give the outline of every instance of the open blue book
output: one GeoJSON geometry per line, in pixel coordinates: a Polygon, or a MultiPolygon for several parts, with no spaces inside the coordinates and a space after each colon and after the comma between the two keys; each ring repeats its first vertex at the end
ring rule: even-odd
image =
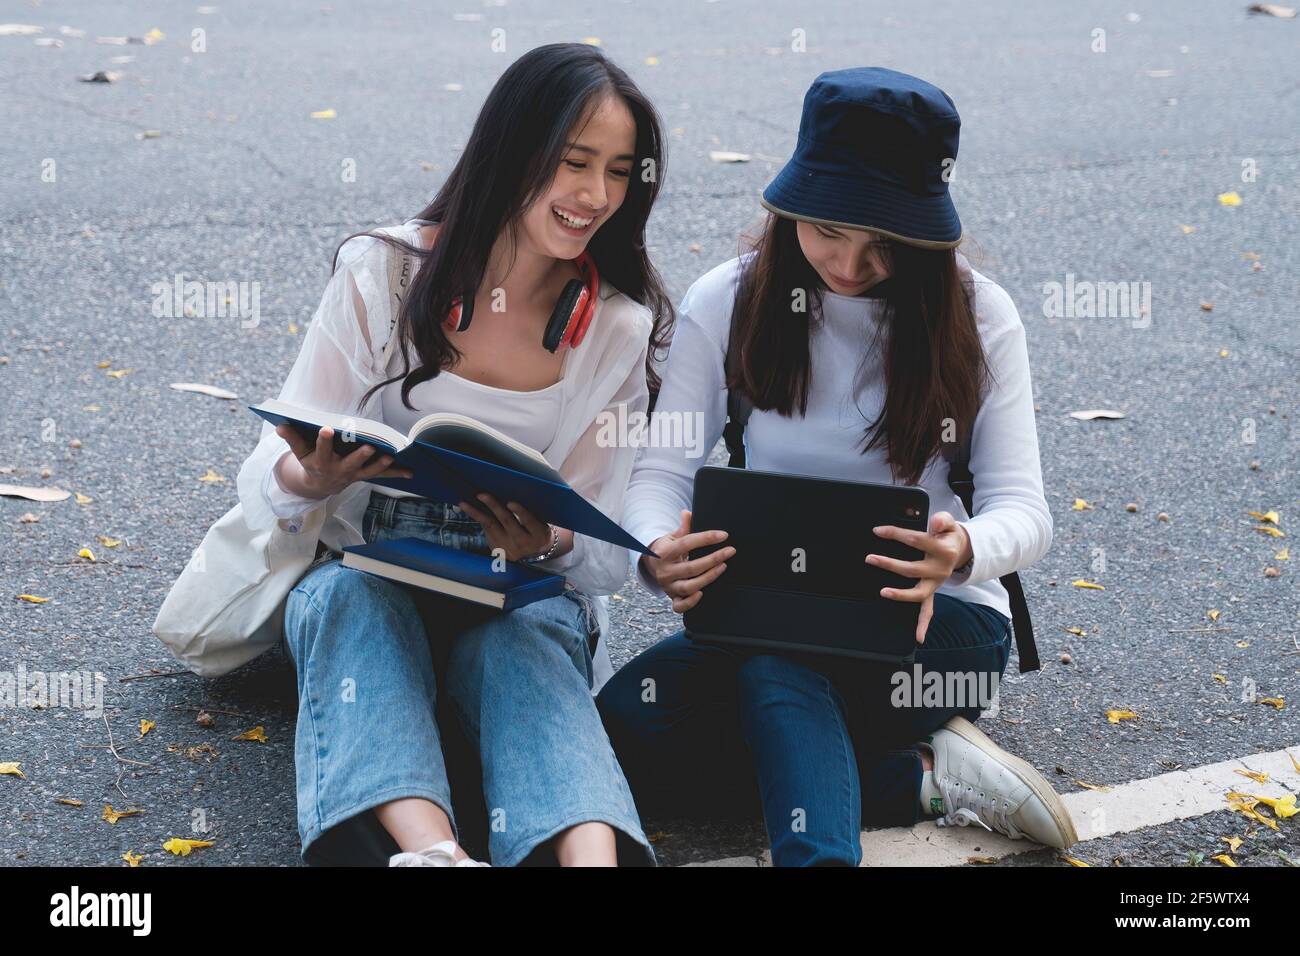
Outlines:
{"type": "Polygon", "coordinates": [[[507,611],[563,593],[565,581],[563,575],[522,564],[502,561],[495,570],[492,557],[445,546],[422,538],[406,537],[364,545],[348,546],[343,549],[343,565],[392,580],[507,611]]]}
{"type": "Polygon", "coordinates": [[[539,452],[468,416],[443,411],[424,416],[404,435],[382,422],[335,413],[316,411],[273,399],[246,407],[277,426],[287,422],[314,443],[321,426],[334,428],[334,451],[343,456],[366,443],[392,454],[396,464],[412,470],[413,478],[372,478],[368,482],[447,503],[474,502],[478,493],[487,492],[503,503],[516,501],[544,522],[656,557],[649,549],[570,486],[539,452]]]}

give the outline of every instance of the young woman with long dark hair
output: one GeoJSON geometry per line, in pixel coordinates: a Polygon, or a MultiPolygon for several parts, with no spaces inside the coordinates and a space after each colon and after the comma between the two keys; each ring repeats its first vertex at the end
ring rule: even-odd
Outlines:
{"type": "MultiPolygon", "coordinates": [[[[1043,494],[1024,328],[1009,295],[956,252],[963,231],[947,190],[961,122],[950,98],[931,84],[895,71],[867,68],[822,73],[807,93],[795,156],[763,194],[769,216],[753,250],[710,271],[692,286],[681,303],[656,412],[703,416],[705,448],[722,435],[729,390],[753,402],[744,442],[747,468],[829,478],[921,486],[930,494],[931,516],[926,533],[884,526],[875,533],[919,548],[924,558],[909,562],[864,553],[863,560],[918,581],[910,590],[883,589],[884,598],[919,603],[916,660],[926,674],[1000,678],[1011,652],[1009,596],[997,578],[1037,561],[1050,545],[1053,524],[1043,494]],[[942,445],[971,434],[975,516],[969,516],[950,487],[942,445]]],[[[860,825],[910,825],[931,814],[944,824],[976,825],[1063,848],[1077,839],[1068,812],[1045,778],[1026,762],[1000,749],[972,724],[983,707],[963,701],[900,707],[890,666],[849,658],[694,643],[679,631],[623,666],[599,694],[598,706],[640,804],[695,801],[706,784],[742,783],[754,773],[775,865],[854,864],[861,862],[860,825]]],[[[623,524],[660,557],[640,556],[635,569],[646,588],[671,597],[673,611],[684,612],[704,600],[736,549],[726,546],[692,561],[688,552],[726,540],[726,529],[691,531],[689,504],[697,460],[678,447],[648,447],[633,469],[623,524]]]]}
{"type": "MultiPolygon", "coordinates": [[[[305,861],[444,866],[473,865],[460,846],[443,748],[444,733],[458,728],[480,757],[487,836],[492,864],[655,862],[592,697],[609,674],[606,599],[627,577],[627,550],[548,525],[517,504],[486,497],[452,506],[367,482],[374,477],[410,477],[370,445],[336,456],[329,427],[311,444],[288,427],[268,425],[237,479],[245,514],[253,527],[298,529],[316,507],[344,517],[353,544],[414,535],[488,555],[495,550],[566,576],[566,593],[504,614],[343,567],[335,549],[326,546],[285,603],[285,645],[296,667],[299,696],[296,761],[299,828],[305,861]]],[[[462,412],[541,452],[573,487],[617,521],[635,449],[597,443],[601,413],[645,411],[654,377],[649,358],[668,331],[672,308],[645,251],[644,230],[664,170],[663,141],[658,114],[625,73],[589,44],[553,44],[531,50],[508,67],[489,93],[462,153],[431,205],[403,225],[349,237],[337,252],[334,273],[279,398],[289,403],[380,420],[402,432],[429,411],[462,412]],[[416,265],[390,288],[389,266],[404,252],[416,265]],[[592,307],[581,329],[566,323],[585,306],[592,307]]]]}

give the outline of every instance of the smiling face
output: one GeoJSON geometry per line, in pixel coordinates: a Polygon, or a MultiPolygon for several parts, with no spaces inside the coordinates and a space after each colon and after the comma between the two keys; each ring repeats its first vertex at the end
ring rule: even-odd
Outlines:
{"type": "Polygon", "coordinates": [[[568,147],[547,191],[533,203],[521,220],[522,239],[539,253],[558,259],[572,260],[583,252],[592,235],[615,214],[625,199],[635,162],[636,124],[632,114],[621,98],[606,95],[589,113],[590,119],[584,124],[580,122],[569,134],[568,147]]]}
{"type": "Polygon", "coordinates": [[[797,221],[797,235],[804,255],[831,292],[847,296],[860,295],[890,276],[889,241],[877,233],[868,230],[826,226],[803,221],[797,221]]]}

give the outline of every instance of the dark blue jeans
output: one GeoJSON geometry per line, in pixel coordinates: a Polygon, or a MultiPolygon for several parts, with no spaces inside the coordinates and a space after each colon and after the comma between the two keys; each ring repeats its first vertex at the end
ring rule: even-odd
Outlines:
{"type": "Polygon", "coordinates": [[[598,694],[597,704],[642,816],[753,807],[756,789],[775,865],[859,865],[861,826],[911,826],[920,819],[921,758],[915,744],[957,714],[975,721],[1006,667],[1011,648],[1011,620],[993,608],[937,594],[925,642],[917,648],[915,665],[893,665],[842,657],[695,643],[680,632],[657,643],[620,669],[598,694]],[[938,684],[941,692],[927,695],[920,689],[938,684]]]}

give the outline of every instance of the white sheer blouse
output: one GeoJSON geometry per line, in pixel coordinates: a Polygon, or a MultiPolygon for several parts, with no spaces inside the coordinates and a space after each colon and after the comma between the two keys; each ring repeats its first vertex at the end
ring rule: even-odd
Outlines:
{"type": "MultiPolygon", "coordinates": [[[[413,418],[437,409],[473,415],[530,444],[548,433],[547,447],[538,449],[571,485],[615,521],[621,520],[624,494],[637,448],[625,441],[608,448],[598,443],[603,411],[615,416],[644,412],[649,404],[644,365],[653,321],[650,311],[602,280],[596,314],[581,345],[566,356],[560,381],[538,392],[513,392],[464,380],[445,372],[412,391],[413,418]]],[[[299,353],[277,397],[286,402],[379,420],[402,430],[411,422],[390,419],[400,400],[386,401],[387,393],[400,390],[400,380],[378,390],[361,409],[356,404],[367,388],[401,369],[400,348],[394,348],[388,371],[379,367],[392,322],[394,301],[388,290],[388,256],[397,254],[388,244],[370,237],[355,237],[344,244],[299,353]]],[[[271,470],[290,449],[268,421],[262,423],[258,444],[239,469],[237,486],[246,522],[255,530],[275,526],[296,532],[306,514],[330,501],[301,498],[283,490],[271,470]]],[[[627,579],[628,549],[576,534],[572,551],[538,566],[564,574],[573,586],[595,596],[612,594],[627,579]]],[[[332,511],[336,520],[320,537],[333,548],[364,543],[359,530],[371,489],[394,495],[391,490],[359,481],[338,494],[332,511]]],[[[604,598],[597,603],[602,633],[597,671],[608,670],[604,639],[609,615],[604,598]]],[[[380,230],[420,245],[418,220],[380,230]]]]}

